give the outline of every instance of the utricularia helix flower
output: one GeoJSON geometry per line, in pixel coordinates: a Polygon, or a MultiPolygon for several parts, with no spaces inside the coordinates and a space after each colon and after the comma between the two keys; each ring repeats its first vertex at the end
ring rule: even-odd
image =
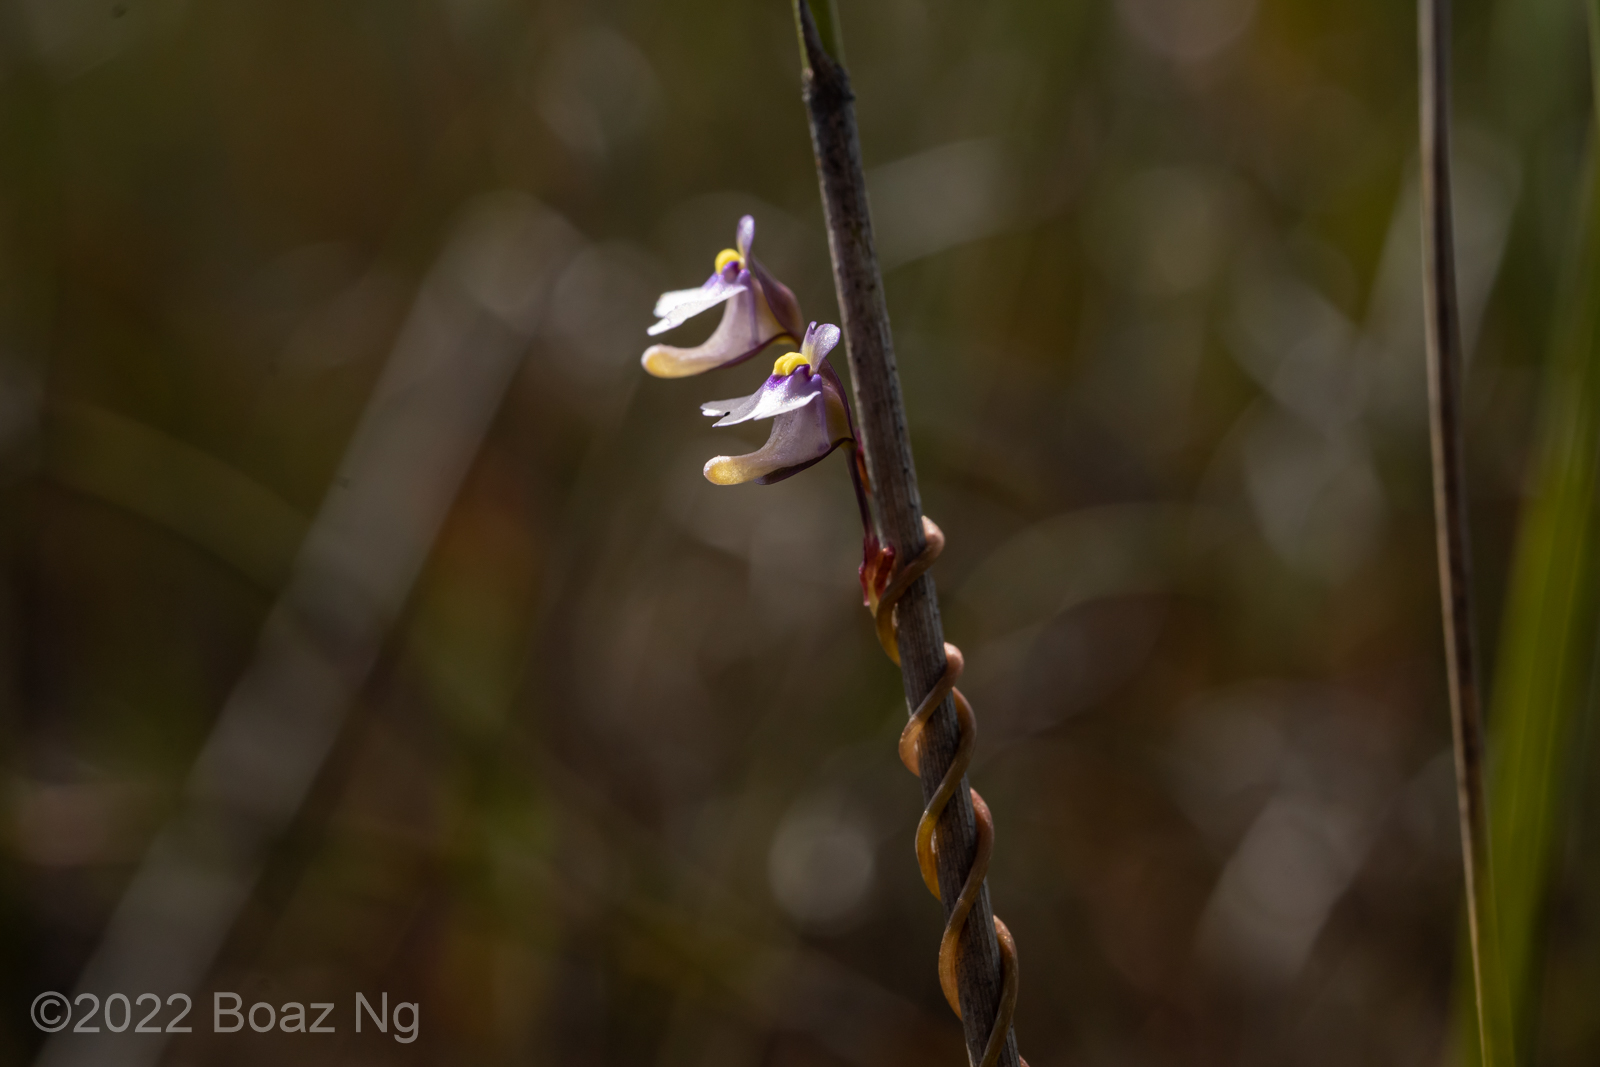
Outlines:
{"type": "Polygon", "coordinates": [[[646,372],[661,378],[683,377],[738,364],[777,340],[787,338],[792,345],[801,341],[804,321],[792,292],[771,276],[751,254],[755,228],[753,216],[741,217],[736,232],[736,247],[719,252],[712,275],[698,288],[667,292],[660,297],[654,309],[659,319],[647,332],[654,337],[719,304],[725,304],[722,321],[708,340],[696,348],[680,348],[661,344],[651,345],[640,359],[646,372]]]}
{"type": "Polygon", "coordinates": [[[865,531],[862,582],[867,601],[874,604],[892,565],[892,551],[880,546],[873,532],[866,490],[866,471],[858,449],[852,417],[842,384],[826,358],[841,338],[838,326],[812,322],[802,335],[800,309],[791,291],[770,275],[751,255],[755,226],[752,216],[743,216],[737,226],[736,248],[723,250],[716,258],[714,272],[700,288],[663,293],[654,310],[659,319],[647,332],[654,337],[721,303],[725,306],[722,321],[705,343],[692,349],[652,344],[640,360],[645,370],[656,377],[684,377],[741,363],[779,339],[801,346],[778,359],[764,384],[749,396],[703,404],[702,413],[718,418],[717,428],[770,417],[774,424],[767,443],[754,453],[736,457],[718,456],[705,463],[704,475],[715,484],[774,483],[810,467],[844,445],[865,531]]]}
{"type": "Polygon", "coordinates": [[[810,323],[800,351],[786,354],[776,361],[771,375],[755,393],[745,397],[702,404],[704,415],[720,417],[714,425],[721,428],[752,420],[773,418],[773,427],[767,443],[756,452],[739,457],[717,456],[703,467],[706,478],[716,484],[731,485],[752,481],[766,485],[782,480],[820,461],[842,444],[854,442],[853,423],[840,381],[825,360],[841,336],[837,325],[810,323]]]}

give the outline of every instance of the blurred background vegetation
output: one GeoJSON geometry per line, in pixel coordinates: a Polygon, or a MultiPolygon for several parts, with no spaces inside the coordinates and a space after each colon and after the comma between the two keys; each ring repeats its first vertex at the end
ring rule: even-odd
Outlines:
{"type": "MultiPolygon", "coordinates": [[[[0,15],[0,1060],[26,1064],[45,1046],[26,1009],[39,990],[72,991],[93,959],[101,993],[195,991],[197,1029],[162,1047],[128,1032],[106,1048],[172,1064],[884,1065],[959,1062],[961,1043],[934,974],[940,911],[922,888],[910,848],[919,792],[894,755],[905,708],[858,601],[855,505],[838,460],[775,487],[713,488],[703,460],[760,441],[764,426],[711,433],[696,404],[749,390],[764,360],[702,380],[646,381],[636,365],[656,293],[700,283],[742,212],[757,216],[756,252],[817,320],[836,318],[786,2],[3,0],[0,15]],[[210,989],[271,1002],[337,1000],[337,1037],[207,1033],[210,989]],[[350,1031],[355,991],[421,1004],[415,1044],[350,1031]]],[[[1433,1064],[1450,1057],[1461,881],[1432,543],[1419,283],[1413,9],[1375,0],[1109,0],[1105,3],[840,0],[925,507],[951,538],[937,571],[949,635],[965,649],[982,734],[974,777],[999,823],[991,890],[1023,953],[1020,1044],[1033,1064],[1433,1064]]],[[[1600,806],[1586,706],[1593,639],[1594,262],[1584,248],[1591,113],[1583,15],[1575,0],[1468,0],[1457,8],[1457,178],[1476,553],[1498,765],[1497,843],[1507,849],[1527,1063],[1600,1062],[1600,806]]]]}

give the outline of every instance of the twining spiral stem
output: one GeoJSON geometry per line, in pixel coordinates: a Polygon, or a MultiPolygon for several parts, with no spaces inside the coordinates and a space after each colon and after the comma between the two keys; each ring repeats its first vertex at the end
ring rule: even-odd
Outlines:
{"type": "MultiPolygon", "coordinates": [[[[976,738],[976,720],[970,704],[956,685],[964,669],[964,656],[955,645],[945,642],[946,669],[915,710],[899,738],[899,756],[912,774],[919,774],[919,746],[928,719],[948,695],[954,701],[961,738],[952,761],[921,816],[916,833],[916,851],[922,876],[931,894],[941,899],[937,874],[936,824],[961,783],[973,758],[976,738]]],[[[950,909],[939,952],[939,978],[945,998],[958,1017],[962,1016],[958,996],[957,961],[959,937],[983,887],[993,849],[994,825],[989,808],[974,788],[970,793],[977,833],[975,856],[954,906],[950,909]]],[[[897,567],[878,599],[874,612],[877,636],[886,654],[898,665],[900,661],[896,633],[895,606],[903,594],[932,564],[942,551],[946,540],[938,526],[924,515],[925,548],[918,556],[897,567]]],[[[999,1007],[978,1067],[996,1067],[1004,1048],[1017,1003],[1019,975],[1017,953],[1013,937],[998,916],[993,920],[1001,956],[1003,982],[999,1007]]]]}

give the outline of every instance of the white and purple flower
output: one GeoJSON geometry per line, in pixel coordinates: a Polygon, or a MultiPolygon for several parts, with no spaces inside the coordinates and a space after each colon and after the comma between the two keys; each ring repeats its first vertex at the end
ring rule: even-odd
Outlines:
{"type": "Polygon", "coordinates": [[[701,405],[703,413],[718,417],[718,428],[769,417],[775,421],[767,444],[754,453],[737,457],[719,456],[706,463],[704,475],[718,485],[777,482],[821,460],[842,444],[855,442],[854,428],[841,383],[826,359],[841,337],[837,325],[812,323],[802,332],[799,306],[790,290],[770,275],[750,253],[756,227],[752,215],[740,218],[736,232],[736,248],[723,250],[716,258],[714,273],[700,288],[663,293],[654,310],[659,319],[648,331],[652,335],[662,333],[719,304],[725,305],[722,321],[707,341],[694,349],[653,344],[640,359],[645,370],[656,377],[683,377],[738,364],[779,339],[801,344],[801,350],[778,358],[767,381],[750,396],[701,405]]]}
{"type": "Polygon", "coordinates": [[[842,444],[854,444],[855,432],[843,388],[826,358],[841,338],[838,326],[812,323],[805,333],[801,349],[777,359],[772,373],[757,391],[749,396],[702,404],[702,413],[719,418],[716,428],[759,419],[774,419],[768,442],[756,452],[737,457],[719,456],[708,461],[703,471],[707,479],[721,486],[746,483],[769,484],[782,480],[822,460],[842,444]]]}
{"type": "Polygon", "coordinates": [[[687,349],[658,343],[649,347],[640,359],[645,371],[659,378],[685,377],[743,362],[773,342],[786,338],[793,344],[800,340],[802,317],[792,292],[771,276],[751,254],[755,225],[752,215],[740,218],[736,234],[736,248],[724,249],[716,258],[714,272],[700,288],[667,292],[660,297],[654,310],[659,320],[647,330],[651,336],[658,335],[719,304],[724,304],[723,319],[709,338],[699,346],[687,349]]]}
{"type": "Polygon", "coordinates": [[[801,336],[801,314],[792,292],[768,274],[750,253],[754,235],[754,218],[745,215],[738,223],[735,249],[725,249],[717,256],[713,274],[700,288],[663,293],[654,309],[659,320],[647,331],[654,337],[721,303],[725,306],[722,321],[705,344],[689,349],[657,344],[646,350],[641,361],[646,372],[662,378],[684,377],[740,363],[781,338],[802,346],[779,358],[763,385],[749,396],[702,404],[702,413],[717,418],[717,428],[770,417],[774,422],[767,442],[755,452],[740,456],[715,456],[704,465],[705,478],[718,485],[771,484],[801,472],[844,445],[863,527],[863,560],[859,573],[865,602],[875,609],[893,569],[894,551],[877,540],[869,502],[868,475],[842,384],[827,359],[842,335],[837,325],[811,323],[801,336]]]}

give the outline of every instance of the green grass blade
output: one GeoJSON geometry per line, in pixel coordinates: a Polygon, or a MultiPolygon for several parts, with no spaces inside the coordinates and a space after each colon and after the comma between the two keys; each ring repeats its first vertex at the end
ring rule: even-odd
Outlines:
{"type": "MultiPolygon", "coordinates": [[[[1587,711],[1600,605],[1595,543],[1600,521],[1596,498],[1600,482],[1600,309],[1595,298],[1600,286],[1600,183],[1591,150],[1582,215],[1581,243],[1570,269],[1561,321],[1545,372],[1532,491],[1524,507],[1510,577],[1489,718],[1493,763],[1489,800],[1500,987],[1509,993],[1509,1025],[1495,1031],[1530,1036],[1540,958],[1541,918],[1567,783],[1567,752],[1579,717],[1587,711]]],[[[1463,1063],[1479,1062],[1468,981],[1458,999],[1463,1063]]]]}

